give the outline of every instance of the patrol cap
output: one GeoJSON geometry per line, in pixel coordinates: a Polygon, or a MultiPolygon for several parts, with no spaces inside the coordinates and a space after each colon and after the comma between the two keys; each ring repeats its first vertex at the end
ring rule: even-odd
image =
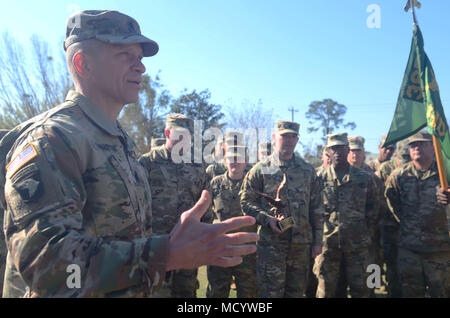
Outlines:
{"type": "Polygon", "coordinates": [[[169,127],[177,129],[187,129],[192,133],[193,133],[194,127],[194,123],[192,119],[183,114],[177,113],[171,113],[173,114],[168,114],[166,117],[166,127],[169,127]]]}
{"type": "Polygon", "coordinates": [[[339,145],[348,145],[348,134],[346,133],[337,133],[335,134],[328,134],[327,137],[327,141],[326,148],[339,145]]]}
{"type": "Polygon", "coordinates": [[[157,43],[141,34],[140,27],[136,20],[124,14],[117,11],[105,10],[85,10],[74,14],[67,20],[66,37],[64,44],[65,52],[69,46],[75,43],[91,39],[96,39],[103,42],[115,44],[128,44],[137,43],[141,44],[143,51],[143,55],[146,57],[157,54],[159,47],[157,43]]]}
{"type": "Polygon", "coordinates": [[[432,135],[427,132],[428,131],[422,130],[411,136],[407,139],[407,144],[409,145],[414,142],[421,141],[428,141],[432,142],[432,135]]]}
{"type": "Polygon", "coordinates": [[[165,138],[152,138],[151,142],[151,146],[152,148],[160,146],[165,144],[165,138]]]}
{"type": "Polygon", "coordinates": [[[323,148],[322,153],[322,155],[328,155],[327,148],[326,144],[323,148]]]}
{"type": "Polygon", "coordinates": [[[290,121],[279,120],[275,122],[275,132],[279,134],[280,135],[288,133],[293,133],[297,135],[299,134],[299,127],[300,125],[298,123],[290,121]]]}
{"type": "Polygon", "coordinates": [[[363,137],[359,136],[352,136],[348,137],[349,146],[350,150],[363,150],[364,152],[364,144],[365,140],[363,137]]]}
{"type": "Polygon", "coordinates": [[[244,135],[242,132],[236,131],[226,131],[224,135],[224,140],[227,145],[243,145],[244,141],[244,135]]]}

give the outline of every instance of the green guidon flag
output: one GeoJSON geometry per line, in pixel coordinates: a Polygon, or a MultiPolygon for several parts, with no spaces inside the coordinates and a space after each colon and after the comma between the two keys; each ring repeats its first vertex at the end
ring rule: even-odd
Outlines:
{"type": "Polygon", "coordinates": [[[411,49],[409,58],[397,103],[397,105],[387,138],[383,146],[384,147],[406,138],[414,134],[425,127],[428,127],[428,132],[436,137],[440,141],[447,178],[450,182],[450,140],[447,122],[444,113],[434,72],[430,62],[424,50],[424,43],[421,31],[418,25],[414,25],[414,31],[411,49]]]}

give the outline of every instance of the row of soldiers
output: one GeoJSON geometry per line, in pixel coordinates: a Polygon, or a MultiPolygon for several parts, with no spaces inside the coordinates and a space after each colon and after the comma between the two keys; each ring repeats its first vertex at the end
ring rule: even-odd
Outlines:
{"type": "MultiPolygon", "coordinates": [[[[239,215],[250,215],[256,218],[257,226],[242,230],[260,232],[256,255],[245,256],[242,264],[229,268],[209,266],[207,270],[208,281],[207,297],[228,297],[233,279],[236,285],[237,297],[347,297],[348,286],[352,297],[370,297],[374,293],[367,285],[369,264],[386,265],[386,278],[390,297],[424,297],[427,286],[431,297],[449,297],[450,243],[445,205],[437,203],[436,189],[438,178],[432,149],[421,149],[422,145],[431,143],[431,135],[421,132],[393,146],[382,148],[383,138],[380,144],[380,154],[376,160],[365,164],[364,138],[357,136],[348,137],[346,133],[328,135],[322,158],[324,164],[316,169],[293,151],[299,140],[299,123],[277,120],[271,142],[263,144],[258,153],[259,162],[253,165],[249,163],[243,135],[237,131],[225,133],[223,141],[216,144],[215,157],[224,159],[207,166],[203,163],[176,163],[172,158],[175,147],[179,142],[191,143],[194,122],[183,114],[168,114],[164,136],[161,145],[153,144],[150,152],[143,155],[139,161],[146,168],[152,196],[153,234],[169,234],[183,212],[191,208],[200,197],[203,189],[210,190],[212,204],[202,221],[207,222],[223,221],[239,215]],[[424,155],[432,158],[432,164],[422,171],[413,163],[422,160],[424,155]],[[394,160],[390,160],[395,151],[394,160]]],[[[178,270],[167,273],[163,285],[152,297],[194,298],[198,289],[197,270],[178,270]]]]}
{"type": "MultiPolygon", "coordinates": [[[[424,296],[427,285],[431,296],[436,297],[447,295],[448,286],[450,241],[447,226],[445,206],[437,203],[436,188],[438,181],[435,162],[420,174],[408,155],[417,144],[431,143],[431,135],[421,132],[395,145],[383,148],[384,137],[379,146],[380,154],[376,160],[365,164],[364,138],[357,136],[348,137],[346,133],[328,135],[323,158],[323,165],[316,170],[293,151],[299,140],[299,123],[285,121],[276,121],[272,142],[259,149],[259,162],[254,165],[249,164],[243,135],[237,131],[225,133],[223,143],[217,143],[215,156],[224,158],[208,166],[197,163],[176,164],[171,159],[172,151],[179,140],[173,137],[186,132],[189,139],[193,131],[193,121],[182,114],[169,114],[167,118],[164,144],[153,148],[149,153],[143,155],[140,161],[148,171],[153,203],[153,229],[156,234],[168,233],[182,213],[195,203],[200,196],[202,189],[209,189],[212,199],[211,208],[202,220],[209,222],[222,221],[235,216],[250,215],[256,217],[258,228],[246,229],[259,232],[260,238],[257,244],[257,255],[246,256],[242,264],[233,268],[208,267],[207,297],[227,297],[234,277],[238,297],[346,297],[348,286],[352,297],[373,297],[373,291],[367,285],[369,264],[386,265],[386,278],[390,297],[411,296],[424,296]],[[292,222],[287,228],[280,228],[283,220],[292,222]],[[395,160],[390,160],[396,150],[395,160]]],[[[167,274],[165,286],[153,297],[195,297],[198,286],[197,270],[181,270],[167,274]]],[[[430,151],[426,154],[432,158],[434,152],[430,151]]]]}

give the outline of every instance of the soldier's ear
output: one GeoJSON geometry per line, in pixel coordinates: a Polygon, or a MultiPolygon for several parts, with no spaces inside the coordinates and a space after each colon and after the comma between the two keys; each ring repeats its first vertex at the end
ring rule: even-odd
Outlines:
{"type": "Polygon", "coordinates": [[[276,140],[275,137],[275,133],[272,133],[271,138],[273,144],[275,145],[276,140]]]}
{"type": "Polygon", "coordinates": [[[75,71],[77,72],[78,76],[82,78],[86,78],[90,76],[90,69],[87,57],[83,52],[78,52],[73,56],[73,60],[72,61],[75,71]]]}
{"type": "Polygon", "coordinates": [[[169,128],[165,128],[164,133],[165,137],[168,138],[170,137],[170,129],[169,128]]]}

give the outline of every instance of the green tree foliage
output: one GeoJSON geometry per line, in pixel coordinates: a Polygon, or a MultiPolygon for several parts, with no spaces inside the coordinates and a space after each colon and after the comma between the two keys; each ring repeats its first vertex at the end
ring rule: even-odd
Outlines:
{"type": "Polygon", "coordinates": [[[65,61],[65,55],[62,49],[58,54],[53,55],[47,43],[36,35],[31,37],[29,46],[25,47],[6,31],[0,39],[0,128],[10,129],[22,122],[55,106],[63,102],[67,93],[73,86],[65,61]]]}
{"type": "Polygon", "coordinates": [[[208,89],[202,91],[197,93],[196,89],[189,93],[186,88],[181,95],[171,103],[170,109],[172,113],[181,113],[195,120],[200,120],[202,124],[202,132],[211,127],[216,127],[221,128],[225,125],[222,121],[225,116],[221,111],[222,107],[221,105],[210,103],[211,94],[208,89]]]}
{"type": "Polygon", "coordinates": [[[142,87],[140,92],[139,99],[137,103],[127,105],[120,114],[119,121],[136,144],[136,153],[140,155],[149,151],[152,138],[164,137],[164,132],[165,120],[164,115],[171,98],[170,94],[164,87],[161,81],[158,73],[153,80],[149,75],[144,75],[141,82],[142,87]]]}
{"type": "Polygon", "coordinates": [[[347,110],[347,107],[331,99],[325,99],[321,101],[315,101],[310,104],[308,111],[304,114],[309,120],[309,124],[313,126],[308,127],[308,132],[316,132],[321,128],[323,144],[325,144],[327,139],[327,135],[332,133],[336,130],[342,127],[347,128],[352,130],[356,128],[356,124],[353,122],[349,122],[345,123],[343,118],[347,110]]]}

